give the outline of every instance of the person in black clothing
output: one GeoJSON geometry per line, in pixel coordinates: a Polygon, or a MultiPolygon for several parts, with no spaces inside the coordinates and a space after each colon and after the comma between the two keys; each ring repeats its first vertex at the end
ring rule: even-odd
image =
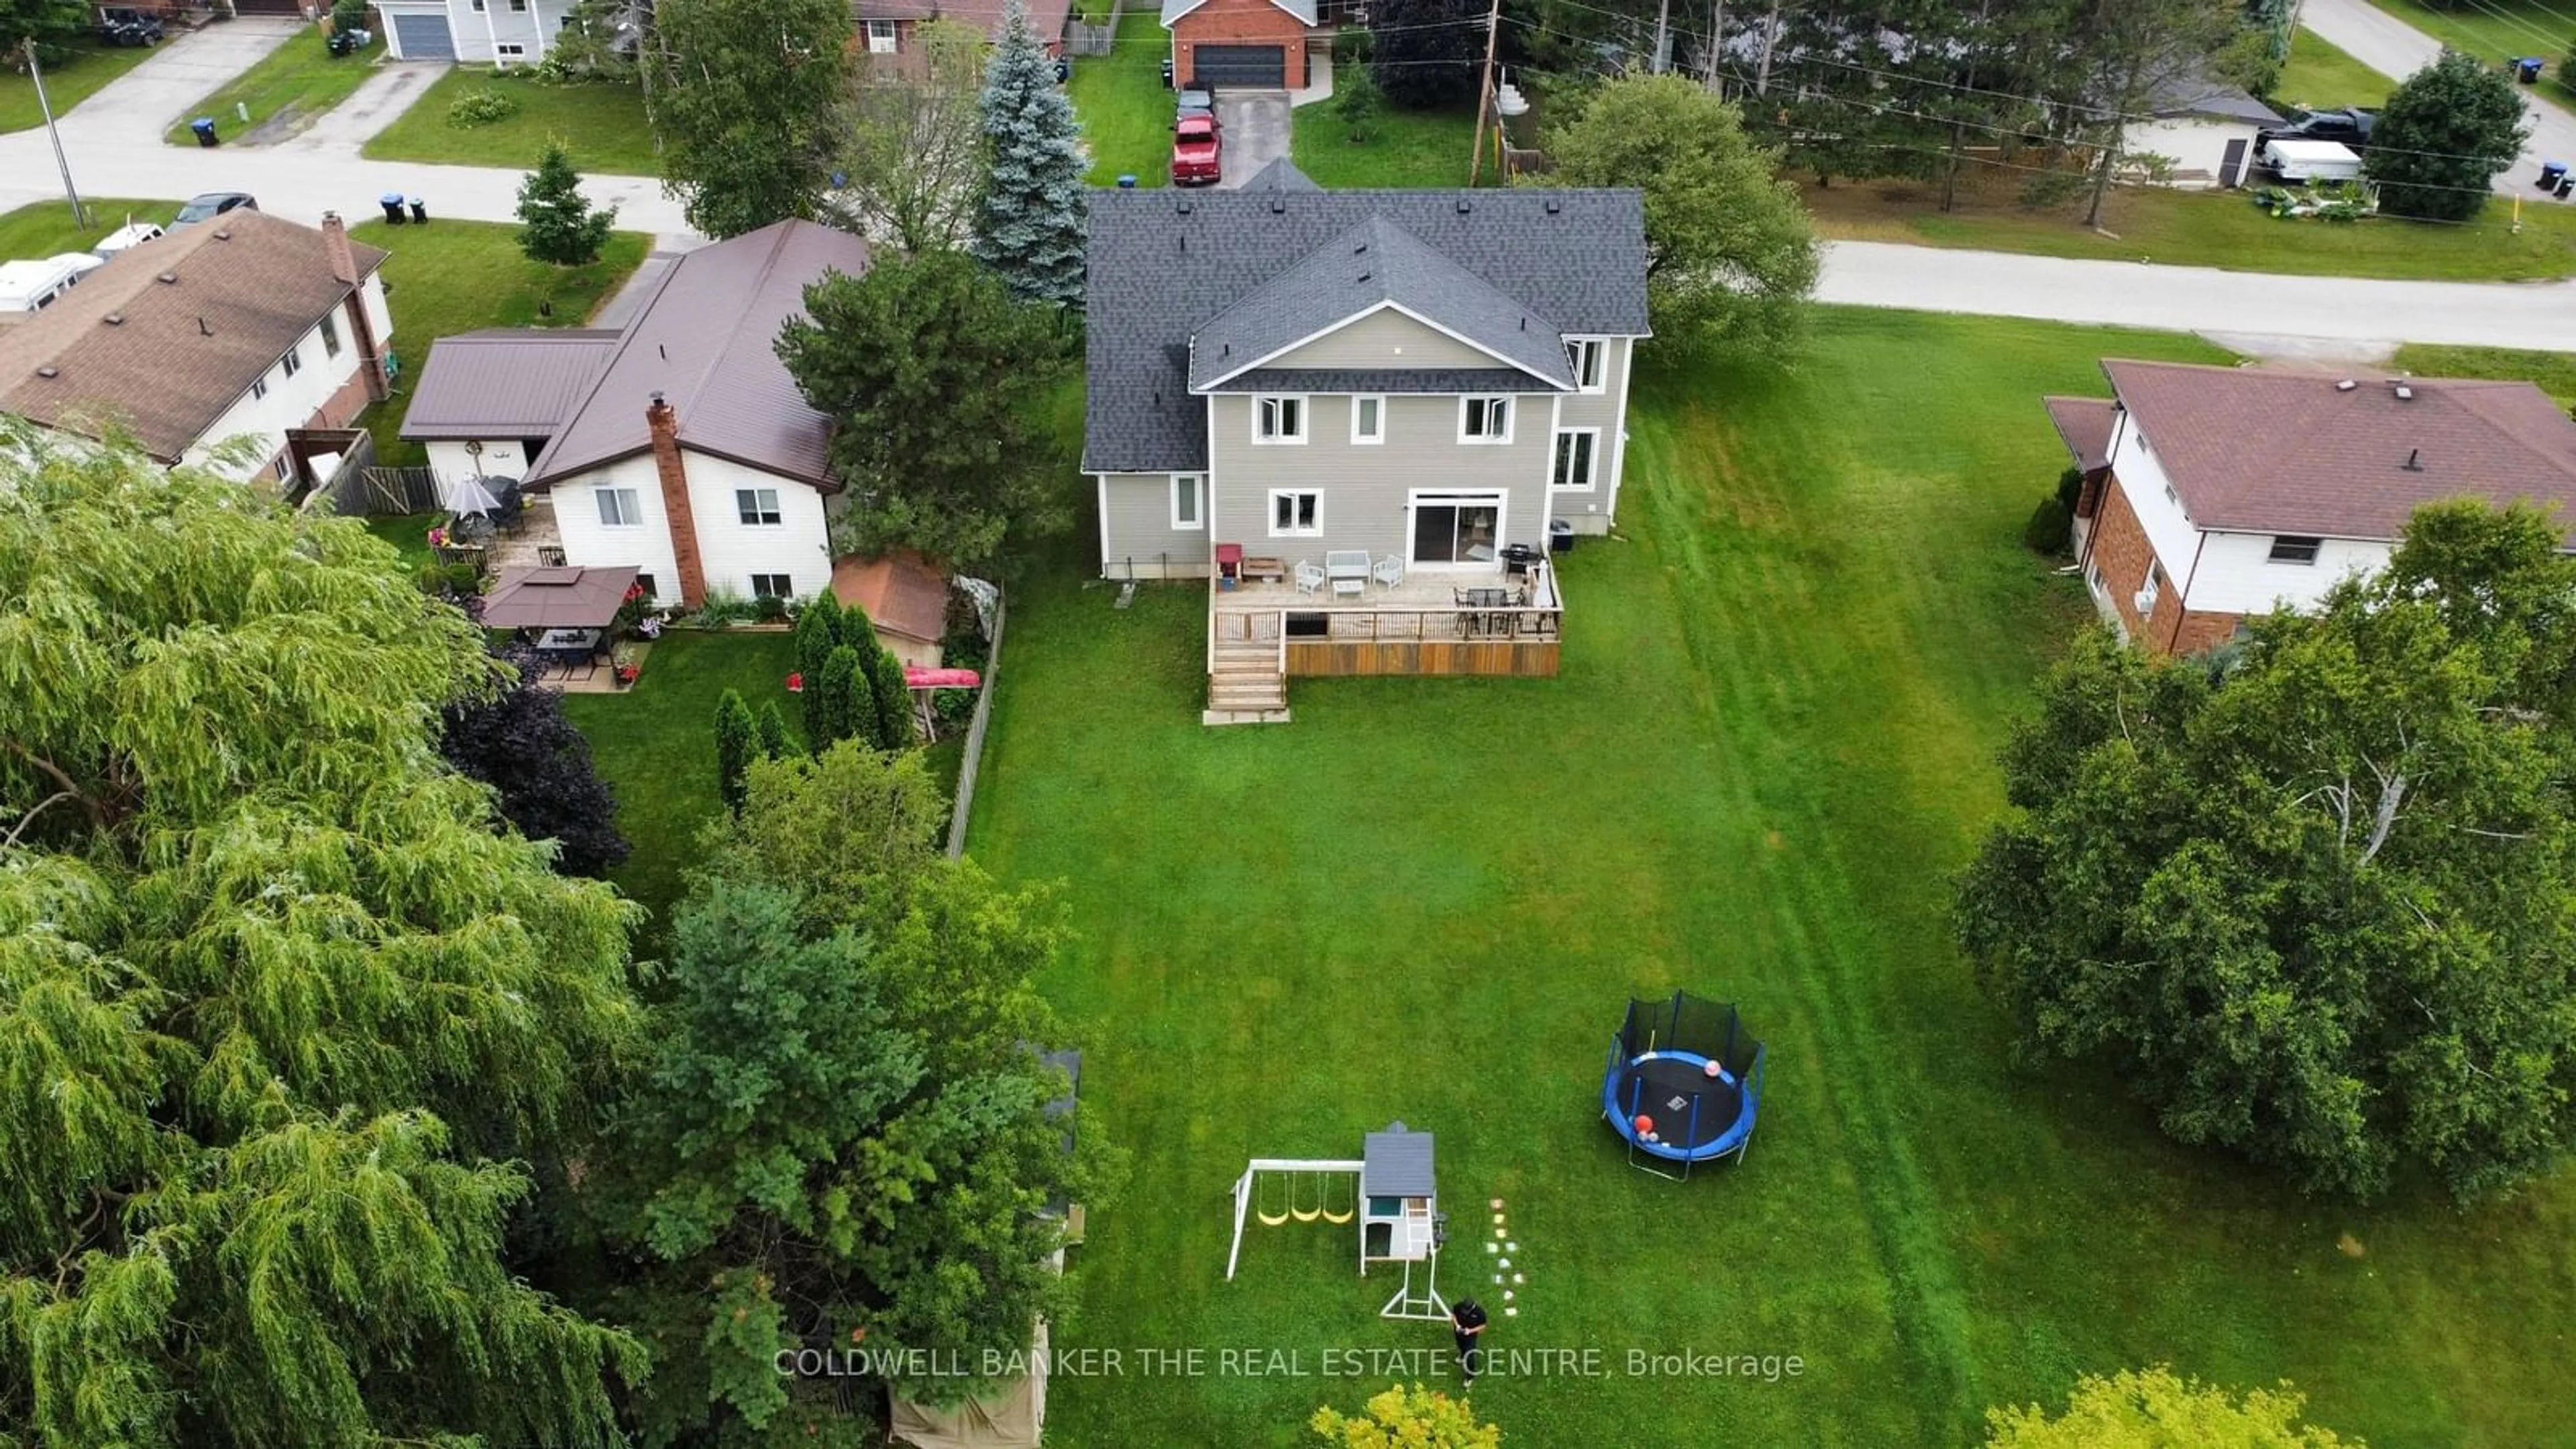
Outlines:
{"type": "Polygon", "coordinates": [[[1487,1312],[1474,1300],[1465,1298],[1452,1306],[1451,1313],[1453,1336],[1463,1382],[1471,1386],[1480,1366],[1480,1338],[1488,1322],[1487,1312]]]}

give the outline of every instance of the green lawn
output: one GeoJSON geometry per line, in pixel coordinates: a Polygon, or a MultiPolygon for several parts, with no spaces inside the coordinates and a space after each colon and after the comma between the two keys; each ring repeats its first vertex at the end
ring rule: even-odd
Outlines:
{"type": "Polygon", "coordinates": [[[351,236],[392,253],[383,268],[395,330],[391,346],[400,363],[391,399],[370,409],[366,421],[374,434],[380,463],[390,467],[423,462],[422,451],[395,436],[414,378],[433,340],[443,336],[484,328],[542,325],[576,326],[639,265],[652,243],[643,233],[615,232],[601,260],[585,268],[560,269],[527,260],[518,248],[514,225],[441,221],[425,226],[391,227],[379,220],[351,227],[351,236]]]}
{"type": "Polygon", "coordinates": [[[656,175],[660,167],[639,86],[623,84],[554,84],[518,78],[496,80],[488,67],[458,67],[439,79],[391,125],[366,142],[362,152],[367,158],[532,169],[549,139],[563,142],[576,168],[586,173],[656,175]],[[519,110],[501,122],[458,128],[449,121],[449,105],[459,97],[481,89],[493,89],[517,102],[519,110]]]}
{"type": "MultiPolygon", "coordinates": [[[[57,119],[155,52],[154,47],[110,47],[86,37],[76,43],[70,60],[44,68],[45,93],[57,119]]],[[[0,64],[0,134],[42,126],[43,115],[33,83],[19,58],[13,56],[7,64],[0,64]]]]}
{"type": "Polygon", "coordinates": [[[2447,280],[2549,280],[2576,274],[2576,209],[2538,205],[2522,208],[2520,233],[2513,231],[2511,200],[2491,200],[2479,220],[2457,226],[2378,217],[2343,224],[2275,219],[2254,207],[2245,192],[2190,192],[2145,188],[2122,188],[2106,205],[2103,234],[2080,226],[2081,207],[2039,212],[2003,202],[1971,201],[1947,216],[1935,210],[1937,190],[1927,183],[1879,179],[1803,190],[1821,234],[1831,237],[2069,257],[2132,260],[2276,273],[2447,280]]]}
{"type": "MultiPolygon", "coordinates": [[[[1467,185],[1474,138],[1473,118],[1466,113],[1389,111],[1377,120],[1373,137],[1365,143],[1351,144],[1345,126],[1328,101],[1296,109],[1293,119],[1292,159],[1299,169],[1326,189],[1455,188],[1467,185]]],[[[1490,182],[1500,168],[1489,143],[1484,161],[1484,177],[1490,182]]]]}
{"type": "Polygon", "coordinates": [[[2290,56],[2270,97],[2277,104],[2317,110],[2351,107],[2375,108],[2382,104],[2396,83],[2303,28],[2295,35],[2290,56]]]}
{"type": "MultiPolygon", "coordinates": [[[[1353,1280],[1350,1228],[1249,1226],[1238,1281],[1224,1282],[1228,1185],[1249,1155],[1354,1156],[1362,1132],[1398,1117],[1435,1133],[1455,1240],[1441,1284],[1490,1303],[1484,1200],[1507,1200],[1522,1314],[1495,1317],[1491,1349],[1599,1349],[1597,1375],[1490,1370],[1474,1399],[1516,1445],[1958,1445],[1992,1402],[2061,1397],[2079,1372],[2158,1362],[2240,1386],[2295,1378],[2321,1421],[2385,1445],[2566,1443],[2568,1326],[2576,1321],[2576,1177],[2467,1214],[2429,1200],[2361,1210],[2308,1202],[2239,1163],[2175,1147],[2097,1075],[2010,1066],[2002,1024],[1950,944],[1947,883],[2000,803],[1994,753],[2038,671],[2087,613],[2079,588],[2018,548],[2020,526],[2065,462],[2038,395],[2100,392],[2100,355],[2218,359],[2192,339],[1997,320],[1831,311],[1797,370],[1648,376],[1634,406],[1623,542],[1588,541],[1566,560],[1566,668],[1558,680],[1298,680],[1288,727],[1201,728],[1203,595],[1152,585],[1124,612],[1072,562],[1015,590],[1009,653],[975,817],[974,854],[1006,880],[1064,880],[1078,939],[1045,983],[1084,1047],[1089,1120],[1136,1152],[1135,1178],[1072,1259],[1085,1299],[1055,1347],[1126,1349],[1123,1373],[1053,1379],[1048,1438],[1064,1446],[1299,1444],[1316,1403],[1356,1404],[1388,1376],[1317,1377],[1327,1348],[1441,1348],[1437,1327],[1379,1320],[1390,1279],[1353,1280]],[[1771,1051],[1759,1155],[1681,1186],[1629,1170],[1598,1118],[1599,1069],[1626,997],[1684,987],[1741,1002],[1771,1051]],[[1800,1355],[1797,1379],[1632,1376],[1630,1351],[1800,1355]],[[1141,1349],[1203,1349],[1198,1376],[1147,1373],[1141,1349]],[[1217,1356],[1242,1347],[1297,1352],[1254,1377],[1217,1356]]],[[[705,774],[700,741],[670,765],[705,774]]]]}
{"type": "Polygon", "coordinates": [[[797,698],[784,692],[784,679],[794,667],[793,635],[781,632],[671,630],[652,645],[635,687],[622,693],[565,695],[565,713],[592,743],[595,764],[619,796],[619,827],[635,849],[611,878],[652,913],[646,940],[659,940],[662,921],[681,894],[700,829],[717,809],[712,719],[723,690],[738,689],[755,710],[774,699],[787,714],[792,731],[802,732],[797,698]]]}
{"type": "Polygon", "coordinates": [[[254,136],[262,143],[284,139],[343,101],[364,82],[385,52],[381,43],[351,57],[332,57],[317,29],[304,29],[254,65],[170,120],[164,140],[172,146],[195,145],[188,123],[195,117],[212,117],[225,144],[236,144],[254,136]],[[245,103],[250,110],[247,126],[240,118],[237,107],[245,103]]]}
{"type": "Polygon", "coordinates": [[[1120,174],[1134,174],[1140,187],[1159,187],[1168,181],[1174,94],[1162,85],[1160,66],[1167,53],[1166,35],[1153,8],[1132,8],[1123,15],[1111,55],[1100,57],[1073,57],[1069,93],[1092,157],[1091,184],[1113,186],[1120,174]]]}
{"type": "Polygon", "coordinates": [[[394,547],[400,555],[401,574],[407,578],[416,575],[421,567],[436,560],[427,540],[427,530],[446,521],[447,516],[443,511],[409,515],[381,515],[365,518],[365,526],[371,534],[394,547]]]}
{"type": "Polygon", "coordinates": [[[2521,56],[2541,56],[2549,63],[2543,77],[2555,77],[2576,30],[2564,0],[2454,0],[2438,5],[2419,0],[2369,0],[2374,6],[2452,48],[2462,50],[2500,67],[2521,56]]]}
{"type": "Polygon", "coordinates": [[[2408,344],[2400,348],[2394,359],[2396,365],[2414,374],[2431,377],[2455,377],[2530,381],[2564,404],[2576,408],[2576,353],[2449,345],[2408,344]]]}
{"type": "Polygon", "coordinates": [[[93,224],[86,227],[75,224],[69,202],[61,200],[32,204],[0,215],[0,258],[33,258],[73,251],[84,251],[131,219],[166,223],[181,203],[146,199],[84,197],[93,224]]]}

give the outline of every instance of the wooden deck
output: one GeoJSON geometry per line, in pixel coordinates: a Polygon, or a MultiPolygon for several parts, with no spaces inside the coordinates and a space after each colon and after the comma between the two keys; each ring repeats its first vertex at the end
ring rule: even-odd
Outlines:
{"type": "Polygon", "coordinates": [[[1267,652],[1279,679],[1300,676],[1554,676],[1560,664],[1563,603],[1552,568],[1542,562],[1521,579],[1495,572],[1417,573],[1392,589],[1373,583],[1356,595],[1300,591],[1290,584],[1245,582],[1232,589],[1211,588],[1209,652],[1213,677],[1221,657],[1232,674],[1267,652]],[[1509,590],[1520,602],[1462,601],[1461,590],[1509,590]]]}

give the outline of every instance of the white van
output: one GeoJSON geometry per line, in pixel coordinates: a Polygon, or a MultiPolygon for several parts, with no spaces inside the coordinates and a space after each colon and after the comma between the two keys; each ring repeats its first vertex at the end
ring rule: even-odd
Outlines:
{"type": "Polygon", "coordinates": [[[92,248],[93,253],[100,258],[111,258],[124,251],[164,235],[162,226],[146,222],[128,224],[105,237],[92,248]]]}
{"type": "Polygon", "coordinates": [[[2345,145],[2335,142],[2274,138],[2264,143],[2260,159],[2282,182],[2294,184],[2358,180],[2362,173],[2361,157],[2345,145]]]}
{"type": "Polygon", "coordinates": [[[67,253],[40,260],[22,260],[0,263],[0,312],[34,312],[51,305],[69,291],[87,273],[105,264],[103,259],[87,253],[67,253]]]}

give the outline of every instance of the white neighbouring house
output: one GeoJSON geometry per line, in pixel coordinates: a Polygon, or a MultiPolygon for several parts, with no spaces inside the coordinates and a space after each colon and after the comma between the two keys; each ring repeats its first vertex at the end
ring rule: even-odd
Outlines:
{"type": "Polygon", "coordinates": [[[454,61],[512,66],[537,64],[543,58],[554,37],[571,21],[572,0],[374,0],[374,7],[382,17],[388,54],[397,59],[454,61]]]}
{"type": "Polygon", "coordinates": [[[393,327],[378,269],[388,253],[350,240],[335,213],[317,229],[244,208],[126,249],[45,310],[0,327],[0,410],[60,432],[95,437],[122,431],[162,464],[214,465],[237,479],[263,479],[291,492],[311,455],[306,429],[342,430],[387,390],[382,358],[393,327]]]}
{"type": "Polygon", "coordinates": [[[427,444],[443,487],[462,477],[517,480],[529,494],[531,517],[548,513],[562,564],[578,567],[632,565],[659,605],[696,608],[713,589],[745,597],[808,598],[832,583],[829,511],[842,491],[828,467],[831,419],[809,407],[773,347],[783,321],[803,314],[803,289],[830,269],[856,276],[870,263],[864,240],[812,222],[787,220],[674,260],[624,328],[613,332],[524,329],[463,334],[433,343],[400,435],[427,444]]]}

